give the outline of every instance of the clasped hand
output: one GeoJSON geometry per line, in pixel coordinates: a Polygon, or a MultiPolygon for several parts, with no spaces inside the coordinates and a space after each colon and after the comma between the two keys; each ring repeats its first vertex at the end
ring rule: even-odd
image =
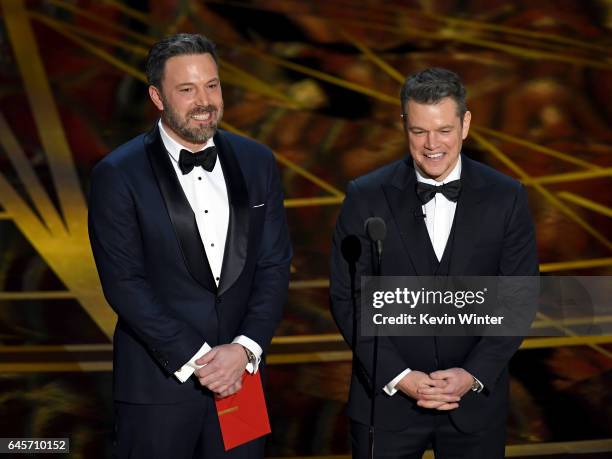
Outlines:
{"type": "Polygon", "coordinates": [[[452,410],[458,408],[460,399],[471,389],[473,381],[472,375],[462,368],[451,368],[451,369],[436,371],[430,374],[414,370],[409,373],[398,383],[397,388],[416,400],[418,406],[425,408],[440,410],[452,410]]]}
{"type": "Polygon", "coordinates": [[[226,397],[239,391],[242,386],[242,377],[248,360],[244,349],[240,344],[232,343],[217,346],[213,348],[203,356],[194,362],[198,365],[205,365],[194,372],[202,386],[206,387],[213,392],[219,397],[226,397]]]}

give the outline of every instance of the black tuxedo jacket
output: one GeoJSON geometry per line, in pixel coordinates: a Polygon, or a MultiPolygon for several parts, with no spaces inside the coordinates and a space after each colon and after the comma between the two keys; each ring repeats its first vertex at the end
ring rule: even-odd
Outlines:
{"type": "Polygon", "coordinates": [[[265,352],[278,325],[287,296],[291,250],[278,172],[272,152],[266,147],[246,138],[219,130],[214,138],[227,186],[230,216],[219,288],[214,281],[198,231],[195,216],[181,187],[156,125],[150,133],[138,136],[109,154],[94,168],[91,179],[89,225],[91,244],[106,299],[119,316],[114,336],[114,400],[136,403],[171,403],[201,396],[202,390],[193,378],[182,384],[172,375],[195,354],[206,340],[211,346],[230,342],[236,335],[246,335],[260,345],[265,352]]]}
{"type": "MultiPolygon", "coordinates": [[[[330,293],[332,314],[346,341],[353,346],[354,309],[351,301],[349,267],[342,253],[342,243],[350,236],[359,238],[362,253],[356,265],[357,305],[359,300],[360,274],[371,275],[371,246],[363,230],[366,218],[377,216],[385,220],[387,227],[381,270],[383,276],[403,276],[434,275],[431,259],[432,247],[415,190],[417,180],[412,160],[408,158],[386,166],[351,182],[337,222],[332,248],[330,293]]],[[[466,432],[478,431],[506,406],[508,386],[507,363],[520,344],[521,338],[473,337],[380,337],[376,385],[377,399],[375,425],[384,429],[399,430],[420,421],[418,417],[430,415],[432,411],[418,407],[415,401],[399,391],[393,397],[384,393],[381,388],[406,368],[427,372],[461,366],[484,383],[485,390],[479,394],[470,392],[463,397],[459,408],[449,413],[456,426],[466,432]]],[[[538,275],[535,234],[524,187],[517,181],[498,172],[491,168],[462,156],[461,189],[453,224],[453,242],[447,249],[448,275],[479,276],[538,275]]],[[[369,425],[372,364],[372,338],[362,337],[358,331],[348,409],[350,418],[369,425]]]]}

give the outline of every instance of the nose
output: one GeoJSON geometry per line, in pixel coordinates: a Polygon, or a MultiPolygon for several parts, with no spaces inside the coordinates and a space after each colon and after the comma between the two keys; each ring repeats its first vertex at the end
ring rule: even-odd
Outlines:
{"type": "Polygon", "coordinates": [[[435,150],[437,146],[438,141],[437,138],[437,133],[434,131],[428,131],[426,137],[425,148],[429,150],[435,150]]]}
{"type": "Polygon", "coordinates": [[[202,106],[208,106],[210,101],[209,96],[206,90],[204,89],[199,89],[197,93],[196,101],[197,105],[202,106]]]}

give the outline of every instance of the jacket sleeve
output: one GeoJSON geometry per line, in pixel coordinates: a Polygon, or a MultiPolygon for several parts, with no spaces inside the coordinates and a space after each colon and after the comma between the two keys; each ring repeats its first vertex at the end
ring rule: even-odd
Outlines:
{"type": "MultiPolygon", "coordinates": [[[[363,336],[360,329],[360,317],[361,275],[372,275],[370,245],[364,230],[364,223],[368,215],[359,208],[359,202],[366,202],[360,198],[360,189],[355,182],[350,182],[349,187],[338,218],[332,243],[330,287],[330,304],[333,317],[345,340],[352,350],[355,367],[366,378],[366,382],[372,387],[374,340],[373,336],[363,336]],[[354,298],[351,293],[351,267],[346,259],[357,258],[358,254],[358,258],[354,265],[354,298]],[[358,252],[351,255],[351,251],[358,252]]],[[[376,373],[376,392],[381,391],[384,386],[403,371],[407,369],[407,365],[388,337],[379,336],[376,373]]]]}
{"type": "MultiPolygon", "coordinates": [[[[507,222],[498,272],[498,276],[539,276],[539,269],[534,224],[528,208],[527,194],[524,186],[520,185],[514,199],[513,207],[507,222]]],[[[467,358],[464,368],[481,381],[487,390],[492,391],[502,371],[521,344],[523,337],[492,337],[482,337],[467,358]]],[[[536,311],[534,289],[522,289],[514,293],[515,297],[510,300],[515,304],[522,302],[530,302],[525,307],[527,316],[536,311]]],[[[530,282],[533,287],[538,288],[534,283],[530,282]]]]}
{"type": "Polygon", "coordinates": [[[183,321],[175,317],[155,294],[146,270],[144,251],[134,197],[127,179],[117,167],[108,162],[101,162],[92,172],[89,208],[89,236],[96,264],[106,299],[122,321],[134,332],[165,371],[171,375],[193,356],[206,340],[197,331],[183,321]]]}
{"type": "Polygon", "coordinates": [[[267,179],[265,205],[265,214],[254,276],[248,302],[247,311],[242,321],[238,334],[243,335],[256,342],[262,349],[266,353],[275,331],[281,319],[288,292],[290,263],[292,258],[292,251],[283,200],[283,195],[277,166],[272,154],[270,152],[266,173],[267,179]]]}

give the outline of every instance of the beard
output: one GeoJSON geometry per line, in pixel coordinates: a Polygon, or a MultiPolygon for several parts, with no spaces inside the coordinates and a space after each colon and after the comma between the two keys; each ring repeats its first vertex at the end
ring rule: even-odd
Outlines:
{"type": "Polygon", "coordinates": [[[216,133],[217,127],[222,118],[223,112],[223,103],[218,107],[213,105],[201,106],[197,106],[188,112],[183,118],[166,99],[162,97],[162,101],[164,105],[164,110],[162,113],[162,118],[167,125],[178,135],[186,141],[195,144],[204,144],[216,133]],[[205,113],[210,113],[212,118],[216,112],[216,118],[210,124],[190,127],[189,122],[192,116],[205,113]]]}

